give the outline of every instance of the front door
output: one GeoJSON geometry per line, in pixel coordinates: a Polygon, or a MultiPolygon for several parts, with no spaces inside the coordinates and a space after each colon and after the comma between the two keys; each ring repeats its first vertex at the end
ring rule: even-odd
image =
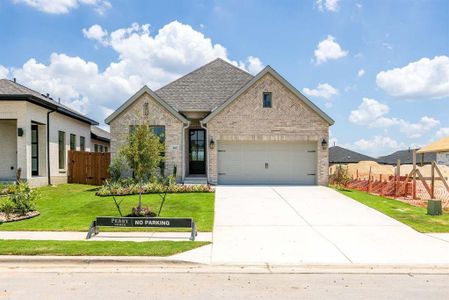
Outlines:
{"type": "Polygon", "coordinates": [[[190,129],[189,132],[189,174],[205,174],[206,141],[205,133],[205,129],[190,129]]]}

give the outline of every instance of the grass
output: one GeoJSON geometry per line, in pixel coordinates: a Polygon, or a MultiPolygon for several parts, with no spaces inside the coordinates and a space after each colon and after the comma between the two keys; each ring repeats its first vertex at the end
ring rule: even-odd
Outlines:
{"type": "MultiPolygon", "coordinates": [[[[41,215],[31,219],[15,222],[0,224],[0,231],[14,230],[29,231],[87,231],[92,221],[98,216],[120,216],[111,197],[101,197],[95,196],[96,187],[87,185],[71,184],[64,184],[56,186],[48,186],[37,189],[41,195],[37,203],[37,208],[41,215]]],[[[167,195],[160,217],[182,217],[193,218],[199,231],[212,231],[214,214],[214,193],[176,193],[167,195]]],[[[157,194],[142,195],[143,206],[147,206],[152,210],[157,212],[162,199],[157,194]]],[[[138,204],[138,195],[129,196],[115,197],[119,200],[124,199],[121,206],[124,214],[130,213],[133,206],[138,204]]],[[[139,229],[113,228],[103,227],[100,231],[139,231],[139,229]]],[[[152,228],[151,231],[176,231],[173,229],[160,229],[152,228]]],[[[177,231],[188,231],[189,229],[180,229],[177,231]]]]}
{"type": "Polygon", "coordinates": [[[445,214],[438,216],[433,216],[427,215],[427,209],[422,207],[418,207],[396,200],[366,193],[361,191],[353,190],[342,190],[336,189],[341,193],[357,201],[381,212],[409,226],[422,233],[438,233],[449,232],[449,214],[445,214]]]}
{"type": "Polygon", "coordinates": [[[0,255],[59,255],[72,256],[167,256],[186,251],[208,244],[208,242],[172,241],[133,242],[92,241],[56,241],[34,240],[2,240],[0,244],[0,255]]]}

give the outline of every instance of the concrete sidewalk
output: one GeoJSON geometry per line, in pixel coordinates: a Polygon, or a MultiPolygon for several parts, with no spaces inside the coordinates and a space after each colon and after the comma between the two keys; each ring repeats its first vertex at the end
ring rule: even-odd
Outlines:
{"type": "MultiPolygon", "coordinates": [[[[189,241],[191,232],[100,232],[100,233],[87,241],[131,241],[136,242],[159,241],[189,241]]],[[[0,240],[10,240],[14,239],[21,240],[52,240],[67,241],[86,240],[87,232],[59,231],[0,231],[0,240]]],[[[195,240],[196,241],[212,241],[212,232],[199,232],[195,240]]]]}

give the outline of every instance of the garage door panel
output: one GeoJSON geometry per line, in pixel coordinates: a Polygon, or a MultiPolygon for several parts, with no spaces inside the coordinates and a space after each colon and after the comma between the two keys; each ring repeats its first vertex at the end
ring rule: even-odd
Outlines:
{"type": "Polygon", "coordinates": [[[299,143],[277,142],[236,142],[218,141],[218,184],[316,184],[316,151],[316,143],[299,143]]]}

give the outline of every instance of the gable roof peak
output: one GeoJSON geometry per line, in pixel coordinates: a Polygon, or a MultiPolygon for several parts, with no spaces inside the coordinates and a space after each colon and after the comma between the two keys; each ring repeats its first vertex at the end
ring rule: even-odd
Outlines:
{"type": "Polygon", "coordinates": [[[212,111],[206,118],[201,121],[202,124],[206,124],[208,122],[227,106],[231,103],[236,99],[266,74],[269,73],[277,80],[283,85],[288,88],[291,92],[301,100],[309,107],[326,121],[330,125],[334,125],[335,121],[317,106],[299,91],[291,84],[269,65],[264,68],[255,76],[239,89],[231,96],[224,102],[220,105],[216,106],[212,111]]]}

